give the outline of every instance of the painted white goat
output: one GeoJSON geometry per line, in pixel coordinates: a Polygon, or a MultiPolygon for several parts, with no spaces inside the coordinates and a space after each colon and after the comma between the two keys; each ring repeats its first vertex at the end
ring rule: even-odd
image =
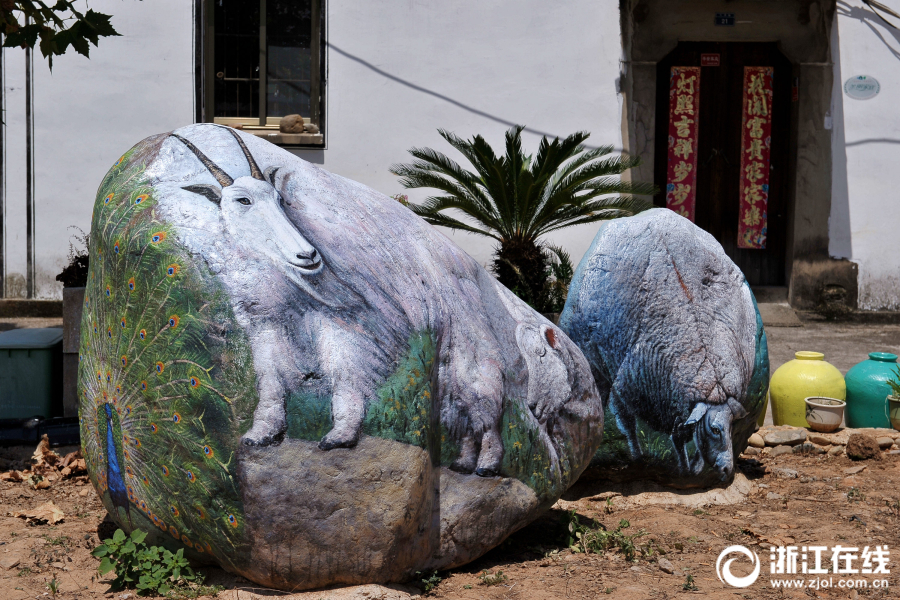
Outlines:
{"type": "MultiPolygon", "coordinates": [[[[569,417],[590,428],[602,427],[602,408],[587,362],[569,338],[501,286],[469,256],[405,208],[361,186],[302,163],[302,168],[269,166],[264,173],[246,145],[262,143],[231,129],[199,124],[172,134],[167,149],[172,160],[182,161],[194,155],[219,184],[178,184],[183,190],[204,196],[217,206],[218,228],[224,240],[209,239],[215,224],[180,228],[186,245],[204,258],[228,289],[238,323],[249,335],[260,400],[243,444],[263,446],[279,442],[286,429],[285,397],[302,386],[332,396],[333,429],[320,440],[322,450],[356,445],[368,403],[376,398],[376,389],[394,369],[413,332],[431,330],[437,336],[437,389],[443,422],[461,449],[453,468],[486,476],[498,474],[504,451],[500,431],[504,399],[525,404],[543,433],[569,417]],[[233,179],[185,136],[221,143],[223,130],[235,139],[249,166],[250,175],[233,179]]],[[[183,203],[169,215],[176,224],[199,212],[183,203]]],[[[195,181],[203,172],[184,176],[195,181]]]]}

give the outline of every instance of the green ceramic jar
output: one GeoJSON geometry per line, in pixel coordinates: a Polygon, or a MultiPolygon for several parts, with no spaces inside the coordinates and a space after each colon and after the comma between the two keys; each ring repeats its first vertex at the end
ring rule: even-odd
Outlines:
{"type": "Polygon", "coordinates": [[[809,427],[805,417],[806,407],[805,398],[815,396],[827,397],[842,400],[846,400],[846,389],[843,377],[838,369],[824,360],[824,354],[817,352],[800,351],[795,353],[795,358],[778,368],[772,376],[769,391],[774,425],[789,425],[797,427],[809,427]]]}
{"type": "Polygon", "coordinates": [[[852,428],[873,427],[891,428],[887,412],[887,396],[891,394],[891,389],[886,382],[890,378],[897,367],[897,355],[884,352],[871,352],[868,360],[860,362],[849,370],[845,378],[847,391],[847,406],[845,412],[845,419],[847,426],[852,428]]]}

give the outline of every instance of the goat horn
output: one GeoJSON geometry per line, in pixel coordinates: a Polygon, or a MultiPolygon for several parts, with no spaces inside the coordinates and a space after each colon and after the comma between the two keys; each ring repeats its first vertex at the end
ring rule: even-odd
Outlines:
{"type": "Polygon", "coordinates": [[[239,135],[232,128],[228,127],[227,129],[236,140],[247,160],[250,167],[251,176],[256,179],[265,181],[265,177],[252,156],[249,150],[239,135]]]}
{"type": "Polygon", "coordinates": [[[177,134],[171,134],[171,136],[176,138],[188,147],[209,171],[223,188],[232,185],[234,181],[227,173],[213,162],[205,155],[190,141],[177,134]]]}

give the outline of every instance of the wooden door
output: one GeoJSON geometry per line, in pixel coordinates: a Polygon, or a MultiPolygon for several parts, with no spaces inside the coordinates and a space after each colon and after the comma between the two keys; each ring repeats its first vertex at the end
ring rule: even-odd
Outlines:
{"type": "MultiPolygon", "coordinates": [[[[713,235],[722,245],[726,253],[742,270],[751,286],[785,286],[787,224],[789,200],[791,94],[792,64],[779,52],[775,43],[683,42],[658,64],[657,79],[656,139],[654,180],[661,190],[665,190],[669,110],[669,79],[671,66],[701,66],[699,108],[698,156],[696,190],[696,224],[713,235]],[[767,243],[765,249],[743,249],[738,247],[738,233],[743,81],[744,66],[770,66],[774,68],[772,119],[772,142],[770,158],[767,243]],[[719,54],[719,66],[702,66],[701,54],[719,54]]],[[[665,206],[665,192],[655,198],[656,205],[665,206]]]]}

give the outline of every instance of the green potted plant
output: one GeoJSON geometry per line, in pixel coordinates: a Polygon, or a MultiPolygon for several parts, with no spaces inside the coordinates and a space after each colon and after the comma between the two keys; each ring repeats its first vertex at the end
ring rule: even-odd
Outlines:
{"type": "Polygon", "coordinates": [[[590,133],[578,132],[563,139],[542,137],[536,154],[530,155],[523,150],[521,136],[524,126],[514,126],[505,133],[505,153],[497,154],[480,134],[468,141],[442,129],[437,132],[473,165],[475,172],[466,170],[451,158],[430,148],[413,148],[408,151],[416,160],[409,164],[392,165],[390,171],[400,177],[404,188],[434,188],[440,192],[419,204],[410,203],[405,196],[394,196],[429,223],[488,237],[496,241],[492,269],[498,280],[541,313],[558,313],[564,304],[573,269],[568,253],[539,239],[544,234],[571,226],[633,215],[653,207],[652,201],[634,196],[652,196],[657,190],[652,184],[621,180],[619,175],[640,164],[640,158],[614,152],[613,146],[589,148],[583,144],[590,133]]]}
{"type": "Polygon", "coordinates": [[[886,408],[891,425],[894,429],[900,431],[900,367],[898,367],[892,372],[892,377],[887,380],[887,384],[891,387],[891,392],[886,399],[886,408]]]}

